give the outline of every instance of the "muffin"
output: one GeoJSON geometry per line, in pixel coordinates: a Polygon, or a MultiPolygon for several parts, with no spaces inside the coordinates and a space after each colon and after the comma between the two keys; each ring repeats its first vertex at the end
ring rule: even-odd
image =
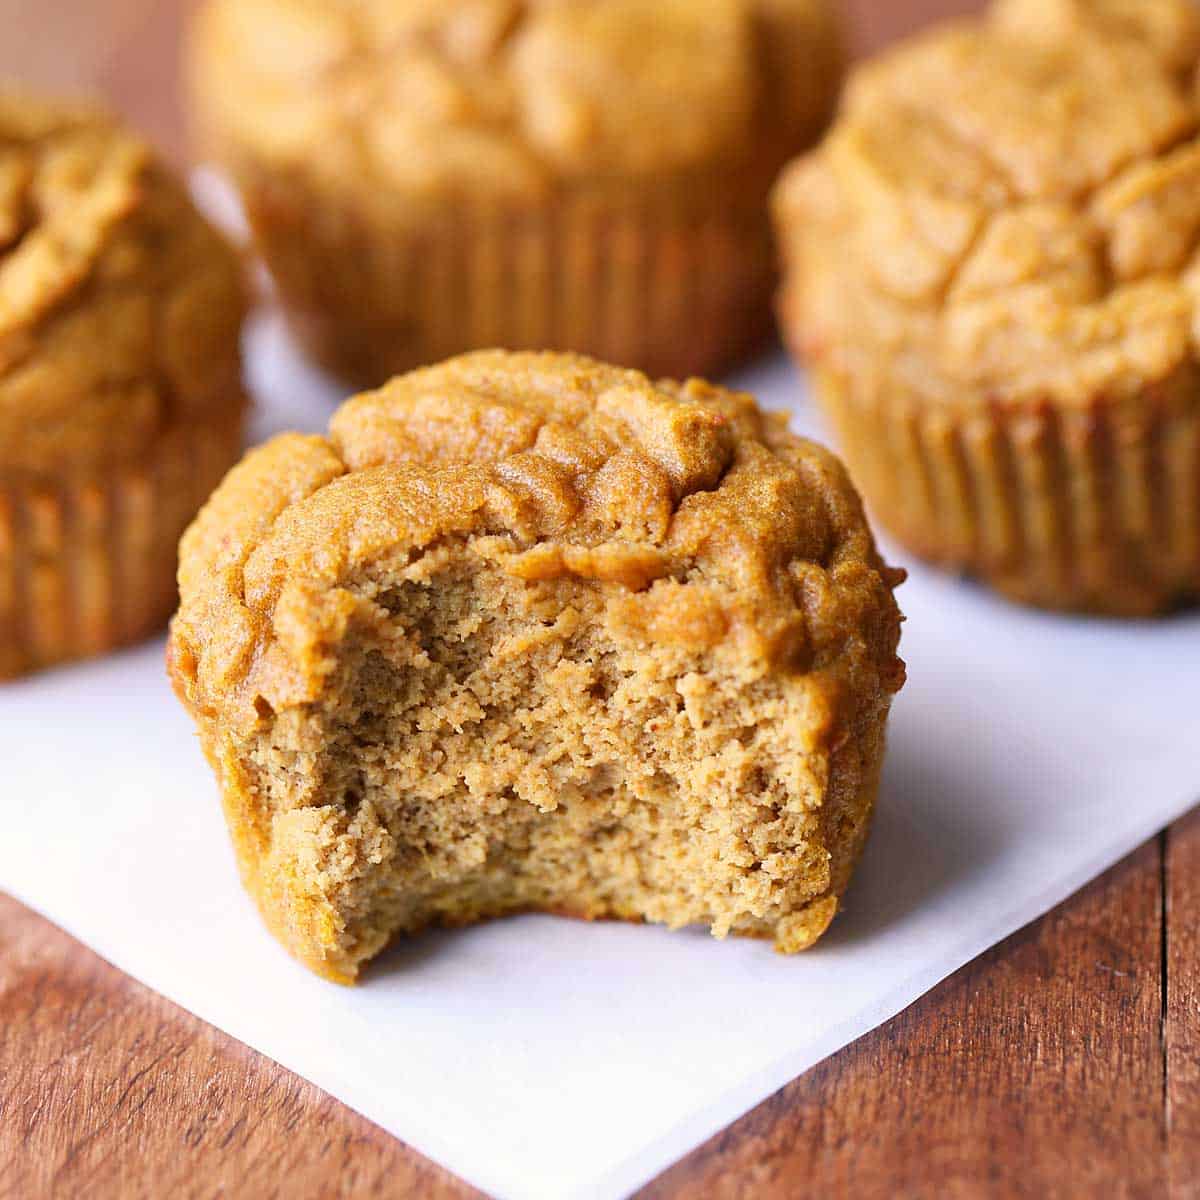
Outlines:
{"type": "Polygon", "coordinates": [[[766,201],[771,181],[790,156],[810,145],[827,121],[839,77],[839,44],[826,0],[358,0],[209,0],[192,31],[189,73],[200,142],[231,171],[293,327],[322,363],[365,386],[470,349],[569,349],[672,377],[717,373],[770,336],[774,268],[766,201]]]}
{"type": "Polygon", "coordinates": [[[239,454],[243,408],[238,343],[243,299],[238,258],[192,208],[184,192],[142,144],[101,114],[11,96],[0,100],[0,679],[133,642],[164,625],[175,604],[176,546],[183,530],[239,454]]]}
{"type": "Polygon", "coordinates": [[[396,935],[528,910],[642,920],[771,938],[784,953],[809,947],[830,923],[863,845],[876,794],[889,704],[902,681],[894,573],[880,562],[857,496],[838,461],[741,396],[698,381],[676,385],[574,356],[480,352],[408,375],[345,403],[323,437],[284,435],[251,453],[222,484],[181,543],[181,602],[168,645],[169,670],[218,778],[242,876],[274,935],[314,972],[346,983],[396,935]]]}
{"type": "Polygon", "coordinates": [[[1122,615],[1150,615],[1195,599],[1200,591],[1200,375],[1197,350],[1200,222],[1200,107],[1196,85],[1200,16],[1189,0],[1006,0],[983,17],[942,25],[861,67],[850,84],[842,113],[820,149],[788,171],[773,200],[787,267],[779,314],[793,348],[813,369],[817,394],[839,435],[852,475],[882,523],[917,555],[978,576],[1011,597],[1043,607],[1122,615]]]}

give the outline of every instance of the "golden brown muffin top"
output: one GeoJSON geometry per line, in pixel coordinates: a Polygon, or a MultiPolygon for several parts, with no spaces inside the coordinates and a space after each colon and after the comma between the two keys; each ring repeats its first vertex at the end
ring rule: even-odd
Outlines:
{"type": "Polygon", "coordinates": [[[337,177],[346,172],[417,195],[454,189],[526,196],[561,180],[664,176],[743,161],[773,141],[793,153],[818,131],[831,107],[841,57],[828,0],[210,0],[196,27],[195,85],[205,111],[262,157],[337,177]]]}
{"type": "Polygon", "coordinates": [[[284,435],[246,456],[203,510],[181,545],[181,608],[173,627],[170,656],[176,684],[192,710],[243,727],[260,714],[313,700],[332,665],[327,656],[362,599],[383,590],[432,547],[467,551],[534,586],[567,579],[600,592],[605,620],[617,636],[733,655],[747,671],[826,672],[819,703],[836,702],[837,681],[861,670],[898,688],[903,668],[895,657],[899,618],[891,590],[899,577],[880,562],[857,495],[835,456],[787,431],[784,418],[762,413],[751,398],[695,381],[654,384],[644,376],[573,355],[474,353],[396,379],[380,390],[350,399],[333,417],[327,437],[284,435]]]}
{"type": "Polygon", "coordinates": [[[1196,354],[1197,246],[1200,239],[1200,113],[1194,68],[1200,55],[1200,13],[1189,0],[999,0],[986,17],[943,24],[860,68],[851,82],[842,112],[821,149],[792,169],[776,191],[776,212],[792,274],[781,301],[786,322],[812,360],[884,395],[889,386],[942,402],[1086,402],[1098,396],[1125,397],[1191,366],[1196,354]]]}
{"type": "Polygon", "coordinates": [[[147,147],[98,113],[10,97],[0,99],[0,474],[55,476],[137,458],[165,428],[239,406],[238,334],[244,306],[238,259],[192,207],[182,189],[157,165],[147,147]]]}

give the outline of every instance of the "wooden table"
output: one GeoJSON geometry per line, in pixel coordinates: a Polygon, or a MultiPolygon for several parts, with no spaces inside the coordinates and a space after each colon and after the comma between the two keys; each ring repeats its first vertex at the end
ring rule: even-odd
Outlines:
{"type": "MultiPolygon", "coordinates": [[[[1200,1196],[1200,817],[1199,812],[1148,844],[1064,905],[967,966],[901,1015],[788,1086],[649,1185],[645,1197],[733,1197],[762,1200],[799,1196],[1200,1196]]],[[[0,1200],[63,1196],[473,1196],[473,1190],[307,1083],[153,994],[17,903],[0,895],[0,1200]]],[[[175,51],[183,0],[0,0],[0,76],[104,94],[177,158],[183,151],[174,89],[175,51]]],[[[861,46],[875,44],[935,13],[973,7],[970,0],[854,0],[861,46]]]]}

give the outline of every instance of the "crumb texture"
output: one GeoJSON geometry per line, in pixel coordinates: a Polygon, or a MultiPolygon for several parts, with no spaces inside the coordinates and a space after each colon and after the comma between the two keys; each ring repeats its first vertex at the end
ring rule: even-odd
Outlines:
{"type": "Polygon", "coordinates": [[[483,352],[411,374],[345,404],[324,438],[287,435],[252,453],[226,480],[183,541],[180,578],[183,603],[171,632],[170,670],[219,776],[243,874],[275,933],[314,970],[345,980],[398,933],[529,909],[641,919],[772,937],[786,951],[810,945],[830,921],[862,845],[873,803],[889,703],[902,680],[893,574],[879,561],[857,497],[837,461],[740,396],[699,382],[652,384],[644,376],[569,356],[483,352]]]}

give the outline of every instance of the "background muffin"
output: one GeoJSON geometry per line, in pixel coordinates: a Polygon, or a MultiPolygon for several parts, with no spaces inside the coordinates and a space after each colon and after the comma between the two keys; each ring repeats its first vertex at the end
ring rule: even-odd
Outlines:
{"type": "Polygon", "coordinates": [[[698,383],[653,385],[644,376],[569,356],[482,352],[401,378],[340,408],[326,438],[286,435],[253,452],[225,481],[182,542],[180,611],[172,627],[169,668],[219,778],[243,876],[275,935],[314,971],[346,981],[395,934],[529,909],[639,919],[766,937],[787,953],[811,945],[831,921],[864,842],[875,799],[891,697],[903,680],[893,574],[879,561],[857,497],[837,459],[758,410],[752,399],[698,383]]]}
{"type": "Polygon", "coordinates": [[[1008,0],[982,19],[950,23],[912,40],[856,72],[839,120],[819,151],[788,173],[774,200],[788,268],[780,315],[794,348],[814,367],[818,394],[839,431],[852,472],[882,522],[920,555],[977,573],[1004,591],[1035,604],[1129,614],[1156,612],[1200,593],[1200,377],[1197,360],[1197,245],[1200,238],[1200,148],[1195,70],[1200,44],[1200,18],[1188,0],[1008,0]]]}
{"type": "Polygon", "coordinates": [[[100,115],[12,97],[0,99],[0,677],[102,651],[144,636],[164,624],[175,603],[176,544],[183,529],[239,453],[243,409],[238,344],[243,301],[237,257],[194,211],[180,187],[157,165],[144,145],[100,115]]]}
{"type": "Polygon", "coordinates": [[[769,334],[773,268],[764,202],[777,169],[818,134],[831,108],[839,71],[838,43],[826,0],[438,0],[331,0],[211,0],[193,29],[191,88],[204,144],[231,168],[293,324],[321,360],[343,374],[374,385],[401,370],[479,347],[574,349],[666,376],[718,372],[769,334]]]}

